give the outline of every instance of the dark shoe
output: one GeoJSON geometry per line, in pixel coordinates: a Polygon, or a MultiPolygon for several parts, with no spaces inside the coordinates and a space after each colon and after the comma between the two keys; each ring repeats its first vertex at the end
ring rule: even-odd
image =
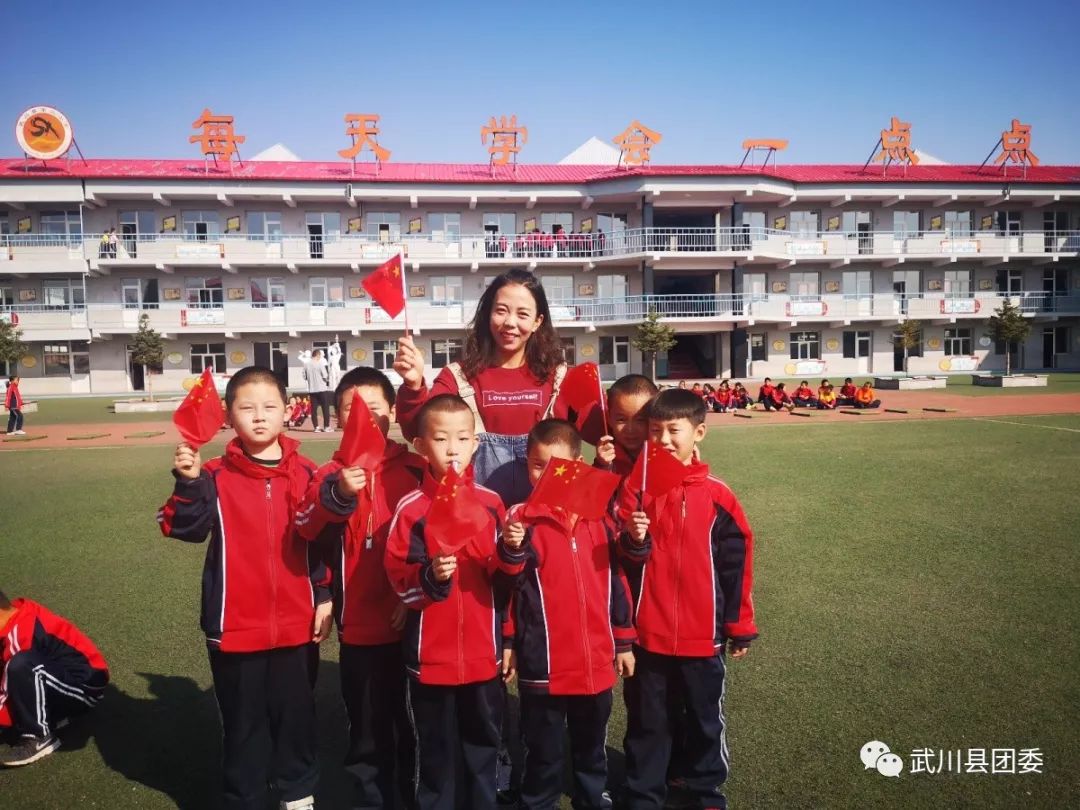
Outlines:
{"type": "Polygon", "coordinates": [[[30,764],[49,755],[60,747],[60,740],[53,735],[43,738],[26,735],[19,739],[15,745],[0,753],[0,766],[9,767],[18,767],[30,764]]]}

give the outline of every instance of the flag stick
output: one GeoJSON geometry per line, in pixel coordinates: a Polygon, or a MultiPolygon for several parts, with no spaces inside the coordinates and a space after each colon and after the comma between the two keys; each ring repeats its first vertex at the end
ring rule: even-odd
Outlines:
{"type": "Polygon", "coordinates": [[[641,450],[644,455],[642,462],[642,479],[638,497],[638,510],[640,511],[643,506],[643,498],[646,485],[647,468],[648,460],[649,442],[647,438],[641,450]]]}
{"type": "Polygon", "coordinates": [[[412,335],[409,324],[407,286],[405,276],[406,275],[404,261],[404,250],[399,251],[399,265],[401,280],[403,299],[403,310],[405,318],[405,337],[412,335]]]}
{"type": "Polygon", "coordinates": [[[599,372],[599,368],[597,365],[597,380],[599,392],[599,401],[602,413],[603,423],[604,435],[610,435],[608,424],[606,404],[606,398],[599,372]]]}

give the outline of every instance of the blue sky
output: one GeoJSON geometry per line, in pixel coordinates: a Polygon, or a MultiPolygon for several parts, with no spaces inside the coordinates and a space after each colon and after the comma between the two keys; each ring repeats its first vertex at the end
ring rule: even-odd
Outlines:
{"type": "Polygon", "coordinates": [[[541,3],[401,2],[79,2],[2,0],[0,115],[9,119],[0,155],[18,155],[12,129],[19,111],[34,104],[55,104],[67,114],[87,157],[198,157],[189,127],[204,107],[235,116],[246,156],[281,141],[307,160],[337,160],[336,150],[346,146],[343,117],[346,112],[381,113],[382,141],[397,162],[485,162],[478,130],[491,115],[514,114],[530,129],[523,162],[554,162],[593,134],[609,140],[635,118],[664,134],[653,163],[738,163],[744,137],[781,137],[792,142],[782,161],[804,163],[863,163],[892,114],[912,122],[914,146],[950,162],[980,163],[1014,116],[1033,125],[1033,149],[1043,162],[1080,164],[1080,44],[1080,3],[1072,0],[957,2],[728,2],[551,2],[541,3]]]}

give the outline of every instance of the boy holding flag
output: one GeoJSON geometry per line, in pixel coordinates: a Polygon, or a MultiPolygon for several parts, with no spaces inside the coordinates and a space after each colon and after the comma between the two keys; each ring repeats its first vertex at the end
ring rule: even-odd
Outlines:
{"type": "Polygon", "coordinates": [[[384,559],[391,520],[400,500],[422,483],[426,463],[405,445],[385,439],[394,414],[395,388],[380,370],[358,366],[344,375],[336,390],[336,409],[344,429],[341,445],[330,461],[319,469],[299,507],[296,523],[301,538],[318,542],[333,571],[334,610],[339,631],[341,689],[349,720],[349,743],[344,766],[355,777],[355,807],[393,807],[412,796],[414,742],[405,706],[405,680],[401,644],[406,608],[389,584],[384,559]]]}

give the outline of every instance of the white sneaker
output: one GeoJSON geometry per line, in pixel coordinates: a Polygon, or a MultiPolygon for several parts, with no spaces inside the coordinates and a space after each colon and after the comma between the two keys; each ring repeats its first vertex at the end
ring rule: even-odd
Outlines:
{"type": "Polygon", "coordinates": [[[322,428],[318,427],[313,428],[313,432],[318,433],[322,432],[322,428]]]}
{"type": "Polygon", "coordinates": [[[309,796],[303,798],[291,801],[286,801],[282,800],[279,804],[280,810],[314,810],[315,805],[313,796],[309,796]]]}
{"type": "Polygon", "coordinates": [[[14,431],[15,435],[26,435],[25,431],[23,430],[18,430],[14,431]]]}

